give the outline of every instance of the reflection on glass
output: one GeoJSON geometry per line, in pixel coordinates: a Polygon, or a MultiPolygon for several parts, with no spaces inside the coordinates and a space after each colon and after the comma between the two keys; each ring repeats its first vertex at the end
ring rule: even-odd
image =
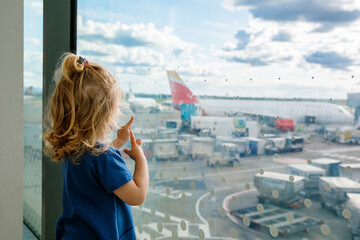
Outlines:
{"type": "MultiPolygon", "coordinates": [[[[143,205],[132,208],[138,239],[265,239],[273,237],[292,239],[349,239],[360,232],[359,218],[360,188],[358,170],[360,134],[357,118],[360,108],[360,94],[353,93],[360,82],[357,66],[359,58],[357,41],[360,27],[359,8],[355,1],[341,1],[325,5],[319,0],[305,3],[299,0],[289,1],[187,1],[175,2],[153,1],[121,2],[109,0],[104,3],[80,0],[78,10],[78,54],[102,64],[115,73],[122,88],[127,94],[122,110],[126,117],[119,122],[126,123],[131,113],[135,115],[134,130],[136,137],[143,139],[145,153],[148,158],[151,182],[147,199],[143,205]]],[[[133,163],[129,159],[128,168],[133,169],[133,163]]]]}
{"type": "Polygon", "coordinates": [[[43,1],[37,1],[25,0],[24,3],[24,157],[23,212],[23,218],[25,223],[38,238],[41,232],[41,193],[42,151],[41,153],[42,145],[41,137],[42,131],[42,15],[43,1]]]}

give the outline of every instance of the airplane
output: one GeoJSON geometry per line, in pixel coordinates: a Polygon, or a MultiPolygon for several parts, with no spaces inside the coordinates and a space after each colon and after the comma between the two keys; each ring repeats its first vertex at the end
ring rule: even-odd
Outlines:
{"type": "Polygon", "coordinates": [[[152,113],[154,112],[158,112],[161,110],[161,106],[152,98],[141,98],[135,97],[135,96],[132,91],[131,85],[129,83],[129,95],[127,101],[130,105],[131,109],[134,113],[137,112],[148,112],[152,113]]]}
{"type": "Polygon", "coordinates": [[[203,99],[197,98],[186,85],[185,83],[175,71],[167,71],[167,74],[170,86],[174,106],[178,109],[180,108],[181,104],[194,104],[197,112],[204,116],[240,116],[238,115],[254,116],[264,120],[274,120],[273,123],[276,123],[276,127],[283,130],[288,130],[294,128],[295,123],[315,123],[323,125],[330,124],[343,124],[348,125],[352,123],[354,119],[353,115],[341,106],[334,104],[322,102],[316,102],[302,101],[296,102],[292,101],[256,100],[226,99],[203,99]]]}

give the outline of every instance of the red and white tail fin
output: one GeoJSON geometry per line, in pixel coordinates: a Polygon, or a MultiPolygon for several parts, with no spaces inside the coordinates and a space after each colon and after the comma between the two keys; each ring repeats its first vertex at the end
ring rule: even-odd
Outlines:
{"type": "Polygon", "coordinates": [[[192,103],[199,103],[198,99],[196,97],[189,89],[184,82],[175,71],[167,71],[168,78],[171,90],[172,97],[173,101],[173,104],[192,103]]]}

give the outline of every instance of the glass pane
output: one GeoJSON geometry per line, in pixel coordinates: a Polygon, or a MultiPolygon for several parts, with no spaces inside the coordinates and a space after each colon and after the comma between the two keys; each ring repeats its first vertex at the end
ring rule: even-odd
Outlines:
{"type": "MultiPolygon", "coordinates": [[[[149,193],[144,204],[132,208],[138,239],[269,239],[273,237],[292,239],[350,239],[359,232],[360,187],[358,173],[360,126],[355,124],[354,116],[359,114],[360,94],[351,94],[359,89],[359,54],[360,6],[355,0],[328,3],[324,1],[247,1],[243,0],[151,1],[92,1],[78,0],[78,54],[92,61],[102,64],[116,75],[127,97],[122,110],[126,117],[119,120],[124,123],[135,114],[134,131],[136,137],[143,139],[143,147],[149,163],[150,179],[149,193]]],[[[133,170],[134,164],[124,153],[129,168],[133,170]]]]}
{"type": "Polygon", "coordinates": [[[43,12],[42,14],[43,5],[43,1],[37,1],[25,0],[24,3],[24,147],[24,167],[23,206],[23,215],[25,224],[39,237],[41,233],[41,202],[42,156],[42,142],[41,138],[42,132],[42,52],[43,12]]]}

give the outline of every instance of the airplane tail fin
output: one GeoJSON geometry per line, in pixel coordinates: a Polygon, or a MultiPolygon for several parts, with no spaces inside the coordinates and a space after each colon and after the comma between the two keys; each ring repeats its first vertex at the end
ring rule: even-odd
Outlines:
{"type": "Polygon", "coordinates": [[[167,74],[170,86],[173,102],[173,104],[192,103],[199,103],[198,99],[197,98],[189,89],[184,82],[175,71],[167,71],[167,74]]]}

